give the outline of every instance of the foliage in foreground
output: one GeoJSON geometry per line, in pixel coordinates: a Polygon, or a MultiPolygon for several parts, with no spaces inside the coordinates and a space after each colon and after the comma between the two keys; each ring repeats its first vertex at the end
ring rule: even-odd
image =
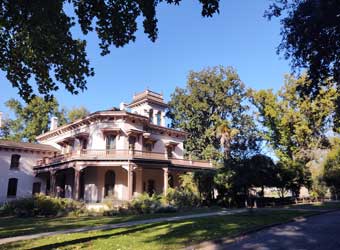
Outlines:
{"type": "Polygon", "coordinates": [[[40,194],[30,198],[24,198],[8,202],[3,205],[0,209],[0,213],[3,215],[11,215],[19,217],[49,216],[61,216],[66,215],[72,212],[78,214],[84,212],[85,208],[84,204],[70,199],[56,198],[40,194]]]}
{"type": "MultiPolygon", "coordinates": [[[[35,89],[42,95],[49,97],[62,86],[69,92],[73,94],[86,90],[87,77],[94,75],[94,70],[90,65],[86,50],[86,40],[75,35],[72,31],[77,24],[84,36],[91,32],[95,32],[99,40],[99,45],[102,56],[110,53],[110,47],[121,47],[136,40],[137,20],[142,21],[144,30],[152,42],[157,39],[158,30],[157,25],[158,21],[156,15],[158,3],[179,5],[180,1],[139,1],[135,0],[123,1],[102,1],[94,0],[80,1],[76,0],[68,1],[64,0],[56,1],[38,1],[28,4],[19,0],[1,1],[0,12],[1,35],[0,40],[0,69],[5,72],[7,78],[13,87],[17,88],[21,97],[27,102],[33,98],[35,89]],[[36,83],[36,86],[32,85],[32,81],[36,83]]],[[[219,10],[219,0],[205,0],[200,2],[202,6],[202,16],[210,17],[219,10]]]]}
{"type": "MultiPolygon", "coordinates": [[[[339,18],[340,8],[340,4],[338,0],[273,0],[270,9],[266,12],[266,16],[270,18],[275,17],[280,17],[282,40],[277,51],[282,53],[286,59],[290,58],[294,70],[298,71],[302,69],[307,71],[310,84],[306,85],[303,84],[299,86],[299,91],[303,100],[307,95],[309,99],[317,99],[328,86],[325,84],[328,79],[333,79],[339,90],[340,84],[340,42],[340,22],[339,18]]],[[[335,124],[334,129],[339,131],[340,113],[340,98],[336,101],[335,124]]]]}

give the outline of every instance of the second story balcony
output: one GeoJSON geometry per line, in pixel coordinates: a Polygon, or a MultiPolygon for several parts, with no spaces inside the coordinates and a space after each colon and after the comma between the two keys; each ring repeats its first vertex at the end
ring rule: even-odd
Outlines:
{"type": "Polygon", "coordinates": [[[38,168],[51,166],[74,160],[80,160],[84,161],[89,160],[128,160],[142,160],[163,161],[168,162],[175,166],[179,166],[197,168],[206,168],[213,169],[212,163],[208,161],[204,161],[185,159],[178,159],[169,157],[167,153],[145,151],[133,150],[119,150],[115,149],[105,150],[81,149],[83,150],[74,151],[70,153],[63,154],[57,155],[53,157],[46,157],[38,161],[35,168],[38,168]]]}

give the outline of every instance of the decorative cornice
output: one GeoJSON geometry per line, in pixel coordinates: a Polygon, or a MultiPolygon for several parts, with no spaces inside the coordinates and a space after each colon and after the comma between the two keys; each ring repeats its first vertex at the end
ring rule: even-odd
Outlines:
{"type": "Polygon", "coordinates": [[[100,111],[93,113],[86,117],[78,120],[72,123],[61,126],[55,129],[40,135],[36,137],[38,141],[43,141],[78,128],[84,125],[89,125],[94,122],[101,121],[105,118],[112,118],[115,120],[121,118],[125,119],[138,120],[144,125],[153,129],[161,132],[165,132],[171,135],[178,137],[187,137],[188,133],[174,129],[170,128],[164,127],[150,123],[148,117],[141,115],[121,110],[107,110],[103,111],[100,111]]]}

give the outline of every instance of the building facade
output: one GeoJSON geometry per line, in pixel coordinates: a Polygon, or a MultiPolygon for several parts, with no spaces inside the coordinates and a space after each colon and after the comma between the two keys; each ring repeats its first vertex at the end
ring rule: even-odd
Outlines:
{"type": "Polygon", "coordinates": [[[0,140],[0,182],[1,186],[0,191],[0,204],[6,201],[18,198],[30,197],[32,194],[41,192],[45,193],[46,189],[46,180],[35,176],[33,168],[36,165],[37,161],[45,157],[52,157],[59,152],[58,150],[48,145],[43,145],[28,143],[20,143],[3,140],[0,140]]]}
{"type": "Polygon", "coordinates": [[[141,193],[165,193],[169,187],[175,187],[180,185],[179,176],[184,173],[200,170],[210,171],[214,169],[210,162],[204,161],[193,161],[189,159],[184,159],[184,153],[183,142],[187,136],[185,132],[166,127],[165,116],[166,105],[161,94],[147,90],[134,96],[132,102],[128,104],[121,103],[120,109],[113,108],[109,110],[99,111],[91,114],[70,124],[59,126],[56,118],[52,118],[50,131],[37,137],[39,144],[48,146],[58,152],[31,159],[37,163],[32,164],[32,171],[37,179],[41,181],[42,192],[61,197],[79,199],[89,202],[101,202],[107,197],[119,200],[128,200],[141,193]]]}

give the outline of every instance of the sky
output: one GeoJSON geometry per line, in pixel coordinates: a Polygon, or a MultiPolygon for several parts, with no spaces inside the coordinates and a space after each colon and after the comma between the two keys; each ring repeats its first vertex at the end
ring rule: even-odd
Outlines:
{"type": "MultiPolygon", "coordinates": [[[[289,62],[276,54],[276,48],[281,40],[280,33],[280,25],[278,20],[268,21],[263,15],[269,4],[269,0],[235,0],[221,1],[220,14],[215,15],[211,18],[202,18],[201,13],[201,7],[198,0],[185,0],[178,6],[174,6],[163,3],[159,4],[157,11],[159,34],[156,43],[151,42],[143,32],[141,24],[136,35],[137,39],[123,48],[111,48],[111,54],[101,57],[98,42],[95,33],[86,36],[88,45],[87,52],[92,66],[95,70],[95,76],[88,78],[87,90],[79,95],[71,95],[62,87],[55,95],[61,106],[69,108],[84,106],[92,112],[119,106],[120,102],[130,102],[134,93],[142,91],[147,88],[157,92],[162,92],[167,102],[176,87],[185,87],[188,74],[190,70],[199,71],[206,67],[221,66],[233,66],[237,71],[241,79],[249,88],[262,89],[272,88],[276,91],[283,83],[283,75],[290,72],[289,62]]],[[[4,104],[10,98],[20,99],[16,89],[12,88],[5,76],[5,72],[0,72],[0,112],[9,113],[4,104]]],[[[73,33],[75,37],[81,36],[77,28],[73,33]]]]}

